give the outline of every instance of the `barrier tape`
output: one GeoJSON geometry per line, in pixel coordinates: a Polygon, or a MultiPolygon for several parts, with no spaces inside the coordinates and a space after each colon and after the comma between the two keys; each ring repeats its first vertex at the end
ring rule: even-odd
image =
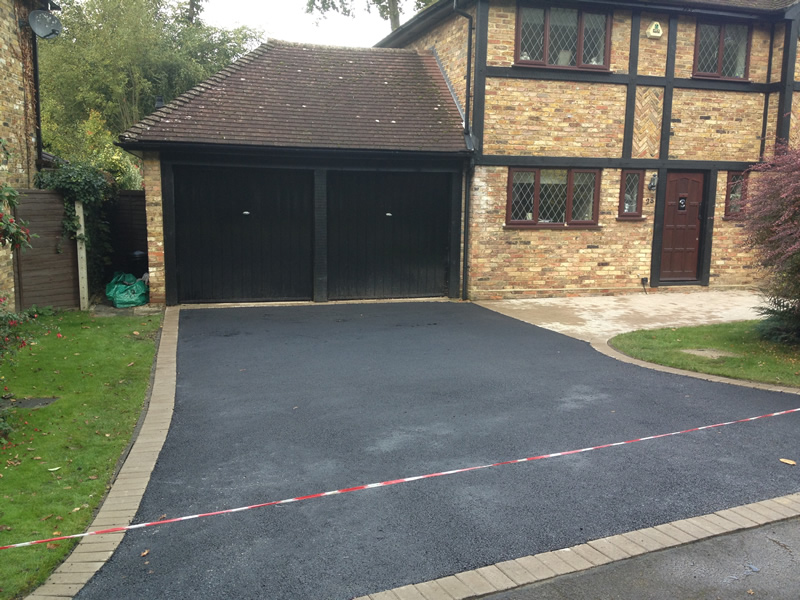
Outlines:
{"type": "Polygon", "coordinates": [[[65,540],[105,534],[124,532],[132,530],[233,513],[271,506],[287,504],[307,500],[406,483],[421,480],[509,465],[560,457],[608,448],[717,428],[800,412],[800,407],[793,409],[743,419],[639,438],[626,441],[606,444],[580,449],[494,463],[417,476],[391,480],[275,501],[267,502],[248,506],[144,523],[118,527],[9,545],[0,546],[0,550],[25,547],[65,540]]]}

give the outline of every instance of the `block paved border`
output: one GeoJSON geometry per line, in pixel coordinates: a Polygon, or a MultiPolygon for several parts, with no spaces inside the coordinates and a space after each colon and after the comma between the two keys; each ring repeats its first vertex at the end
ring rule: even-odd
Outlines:
{"type": "MultiPolygon", "coordinates": [[[[169,429],[174,406],[176,379],[176,364],[179,316],[179,307],[170,307],[165,310],[157,354],[155,372],[148,405],[142,426],[124,463],[89,530],[98,530],[130,525],[137,511],[169,429]]],[[[25,600],[37,600],[74,597],[113,554],[125,533],[84,537],[70,555],[41,586],[28,596],[25,600]]]]}
{"type": "Polygon", "coordinates": [[[399,587],[391,590],[360,597],[354,600],[469,600],[509,590],[563,575],[571,574],[636,556],[679,546],[800,516],[800,493],[788,495],[657,526],[603,538],[568,548],[527,556],[421,583],[399,587]]]}

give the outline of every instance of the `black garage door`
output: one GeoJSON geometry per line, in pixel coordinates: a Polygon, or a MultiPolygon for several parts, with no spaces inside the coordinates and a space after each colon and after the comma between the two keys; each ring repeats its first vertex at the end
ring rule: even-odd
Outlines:
{"type": "Polygon", "coordinates": [[[443,173],[340,172],[328,173],[328,293],[330,299],[403,298],[443,296],[448,293],[449,227],[450,221],[451,175],[443,173]]]}
{"type": "Polygon", "coordinates": [[[311,300],[313,289],[313,205],[314,171],[217,167],[177,166],[173,168],[175,186],[176,264],[178,299],[179,303],[263,300],[311,300]]]}

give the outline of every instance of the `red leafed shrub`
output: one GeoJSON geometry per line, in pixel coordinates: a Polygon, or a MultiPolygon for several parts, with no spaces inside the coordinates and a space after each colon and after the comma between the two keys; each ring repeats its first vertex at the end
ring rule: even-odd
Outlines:
{"type": "Polygon", "coordinates": [[[783,148],[779,149],[773,157],[751,169],[747,189],[747,199],[743,213],[749,246],[755,250],[759,261],[767,273],[766,292],[769,304],[761,310],[766,317],[761,334],[770,339],[787,343],[800,343],[800,150],[783,148]]]}

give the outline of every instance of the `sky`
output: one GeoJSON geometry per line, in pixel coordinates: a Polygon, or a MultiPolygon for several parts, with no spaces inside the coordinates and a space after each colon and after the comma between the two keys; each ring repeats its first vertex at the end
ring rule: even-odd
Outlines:
{"type": "MultiPolygon", "coordinates": [[[[365,10],[359,10],[355,17],[349,18],[332,12],[325,16],[305,14],[306,0],[262,0],[255,2],[251,0],[207,0],[202,17],[207,24],[219,27],[232,28],[243,25],[264,31],[265,37],[290,41],[329,45],[368,47],[375,44],[391,32],[389,22],[381,19],[375,10],[368,14],[365,10]]],[[[413,12],[409,9],[401,15],[401,23],[413,16],[413,12]]],[[[356,4],[361,7],[366,5],[366,0],[357,0],[356,4]]],[[[402,2],[410,6],[411,2],[402,2]]]]}

